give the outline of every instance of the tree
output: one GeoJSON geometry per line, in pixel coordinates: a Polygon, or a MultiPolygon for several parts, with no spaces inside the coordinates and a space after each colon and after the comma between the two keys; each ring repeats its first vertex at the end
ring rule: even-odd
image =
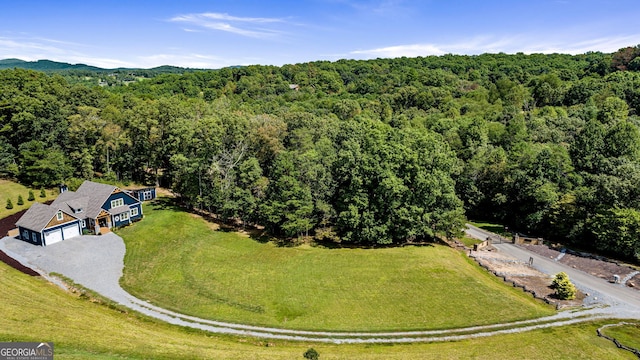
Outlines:
{"type": "Polygon", "coordinates": [[[407,241],[431,239],[440,234],[450,236],[462,228],[462,204],[456,195],[452,175],[458,171],[456,159],[446,144],[434,134],[422,130],[404,129],[395,129],[379,122],[363,120],[346,122],[340,136],[334,177],[337,182],[335,200],[335,208],[337,213],[336,224],[339,233],[345,241],[364,244],[382,244],[403,243],[407,241]]]}
{"type": "Polygon", "coordinates": [[[29,190],[28,197],[27,201],[34,201],[35,199],[35,198],[34,194],[32,190],[29,190]]]}
{"type": "Polygon", "coordinates": [[[571,300],[575,298],[577,291],[573,283],[569,279],[568,275],[563,272],[559,272],[561,273],[556,274],[551,286],[554,290],[555,288],[557,298],[561,300],[571,300]]]}
{"type": "Polygon", "coordinates": [[[18,196],[17,205],[21,206],[24,205],[24,201],[22,195],[20,195],[18,196]]]}
{"type": "Polygon", "coordinates": [[[318,360],[319,358],[319,353],[313,348],[309,348],[303,355],[305,359],[312,360],[318,360]]]}
{"type": "Polygon", "coordinates": [[[15,160],[15,149],[9,144],[4,142],[2,138],[0,138],[0,177],[13,177],[17,176],[19,172],[18,167],[15,160]]]}
{"type": "Polygon", "coordinates": [[[589,225],[589,229],[595,237],[595,242],[596,248],[605,251],[618,253],[630,259],[636,260],[640,260],[640,210],[629,208],[623,208],[621,209],[613,209],[600,213],[593,217],[589,225]]]}
{"type": "Polygon", "coordinates": [[[271,232],[289,237],[308,235],[308,231],[316,225],[312,216],[313,212],[313,204],[310,189],[299,180],[300,175],[294,162],[295,156],[294,152],[280,152],[276,157],[269,184],[266,191],[265,199],[260,206],[261,217],[265,225],[271,232]]]}
{"type": "Polygon", "coordinates": [[[22,180],[29,184],[45,186],[56,185],[62,183],[64,179],[69,178],[72,174],[72,169],[65,154],[59,148],[46,148],[44,143],[37,141],[31,141],[23,144],[20,148],[20,154],[22,158],[21,167],[21,172],[22,180]]]}
{"type": "Polygon", "coordinates": [[[41,198],[45,198],[46,197],[46,193],[44,188],[41,188],[40,191],[39,197],[41,198]]]}
{"type": "Polygon", "coordinates": [[[13,209],[13,204],[11,200],[12,199],[7,199],[6,205],[6,209],[13,209]]]}

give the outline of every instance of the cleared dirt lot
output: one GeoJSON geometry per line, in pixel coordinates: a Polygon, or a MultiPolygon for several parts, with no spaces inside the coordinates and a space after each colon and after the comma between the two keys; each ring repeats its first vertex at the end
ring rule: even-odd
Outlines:
{"type": "Polygon", "coordinates": [[[581,305],[585,295],[579,292],[575,300],[559,300],[554,297],[555,292],[550,286],[554,278],[537,270],[526,263],[504,254],[490,249],[486,251],[470,251],[470,256],[476,260],[480,265],[496,275],[513,284],[513,286],[520,287],[525,291],[530,293],[535,297],[555,305],[560,308],[565,307],[577,306],[581,305]]]}

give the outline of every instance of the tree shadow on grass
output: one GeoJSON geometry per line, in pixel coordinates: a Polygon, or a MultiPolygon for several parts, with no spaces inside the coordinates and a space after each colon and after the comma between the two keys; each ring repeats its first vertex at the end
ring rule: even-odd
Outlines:
{"type": "Polygon", "coordinates": [[[216,215],[204,210],[188,207],[180,203],[179,199],[167,197],[159,197],[149,204],[155,210],[170,210],[187,212],[199,216],[207,222],[218,225],[217,231],[232,233],[240,233],[261,244],[272,243],[278,247],[287,248],[293,248],[305,244],[315,247],[330,249],[377,249],[407,247],[432,247],[442,241],[436,238],[402,243],[386,244],[364,244],[343,242],[327,239],[324,240],[314,239],[310,237],[300,238],[289,238],[273,236],[266,231],[263,227],[251,224],[245,224],[236,220],[225,221],[216,215]]]}
{"type": "Polygon", "coordinates": [[[175,198],[163,197],[159,197],[152,201],[149,205],[154,210],[164,210],[185,211],[190,211],[179,204],[175,198]]]}

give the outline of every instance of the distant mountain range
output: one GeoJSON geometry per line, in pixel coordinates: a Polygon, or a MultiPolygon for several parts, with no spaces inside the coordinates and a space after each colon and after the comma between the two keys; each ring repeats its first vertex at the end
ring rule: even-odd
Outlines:
{"type": "Polygon", "coordinates": [[[26,61],[18,59],[4,59],[0,61],[0,70],[18,68],[34,70],[46,72],[84,71],[97,72],[104,72],[146,70],[150,70],[159,73],[180,73],[199,70],[197,69],[184,68],[166,65],[150,69],[130,68],[124,68],[108,69],[82,64],[73,64],[48,60],[26,61]]]}

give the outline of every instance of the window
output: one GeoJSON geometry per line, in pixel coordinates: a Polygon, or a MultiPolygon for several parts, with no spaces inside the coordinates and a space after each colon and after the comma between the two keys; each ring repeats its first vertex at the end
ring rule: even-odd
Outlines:
{"type": "Polygon", "coordinates": [[[152,197],[152,192],[148,190],[143,192],[143,201],[150,200],[152,197]]]}
{"type": "Polygon", "coordinates": [[[85,220],[81,220],[81,226],[82,228],[86,228],[87,226],[86,227],[86,222],[85,220]]]}
{"type": "Polygon", "coordinates": [[[119,198],[111,201],[111,208],[114,208],[125,205],[124,204],[124,202],[123,198],[119,198]]]}
{"type": "Polygon", "coordinates": [[[62,211],[58,211],[56,214],[56,218],[58,221],[62,221],[63,219],[63,215],[62,211]]]}
{"type": "Polygon", "coordinates": [[[75,213],[82,213],[83,211],[83,209],[81,208],[77,209],[76,208],[75,213]]]}
{"type": "Polygon", "coordinates": [[[131,217],[139,216],[138,215],[138,208],[136,207],[130,209],[130,213],[131,217]]]}
{"type": "Polygon", "coordinates": [[[34,243],[38,242],[37,241],[37,236],[35,232],[32,232],[31,234],[31,238],[34,243]]]}
{"type": "Polygon", "coordinates": [[[125,213],[120,214],[120,221],[124,221],[128,220],[129,216],[129,213],[127,212],[123,212],[125,213]]]}

